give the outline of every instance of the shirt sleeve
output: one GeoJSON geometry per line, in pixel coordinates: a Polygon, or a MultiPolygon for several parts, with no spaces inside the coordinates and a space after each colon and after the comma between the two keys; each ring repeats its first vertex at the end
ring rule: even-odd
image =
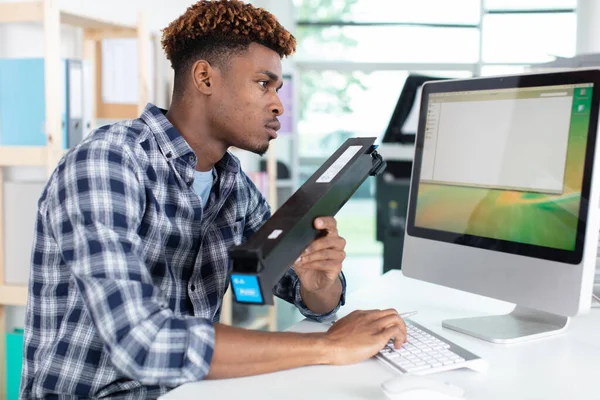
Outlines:
{"type": "Polygon", "coordinates": [[[175,316],[161,292],[153,283],[152,277],[145,263],[139,231],[157,228],[146,225],[143,219],[145,204],[152,204],[138,178],[131,149],[95,139],[71,152],[59,166],[55,176],[55,190],[48,193],[47,209],[46,213],[50,229],[63,258],[72,275],[84,304],[114,366],[127,376],[146,385],[162,385],[173,387],[192,381],[203,379],[208,373],[214,347],[214,327],[211,321],[203,318],[175,316]]]}
{"type": "MultiPolygon", "coordinates": [[[[325,314],[320,314],[312,312],[303,301],[300,292],[300,281],[292,266],[285,272],[285,274],[276,284],[273,289],[274,295],[296,306],[305,317],[318,321],[326,320],[336,313],[345,303],[346,291],[346,280],[342,271],[339,276],[342,286],[342,292],[339,303],[333,310],[325,314]]],[[[248,239],[270,218],[271,214],[270,208],[264,197],[247,176],[246,176],[250,189],[249,211],[246,218],[246,222],[244,230],[244,240],[248,239]]]]}

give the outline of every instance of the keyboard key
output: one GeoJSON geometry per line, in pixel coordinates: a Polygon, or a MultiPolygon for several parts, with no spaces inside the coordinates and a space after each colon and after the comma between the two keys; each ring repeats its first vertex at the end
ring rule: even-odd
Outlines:
{"type": "Polygon", "coordinates": [[[379,357],[387,359],[390,363],[397,366],[404,371],[408,373],[418,372],[425,373],[436,372],[443,367],[447,368],[459,368],[463,366],[466,360],[449,349],[453,348],[457,348],[462,350],[461,354],[468,354],[468,360],[475,360],[479,358],[475,355],[451,342],[442,338],[437,337],[434,333],[422,329],[417,325],[407,322],[408,340],[400,349],[395,349],[393,341],[389,342],[384,349],[379,352],[379,357]]]}

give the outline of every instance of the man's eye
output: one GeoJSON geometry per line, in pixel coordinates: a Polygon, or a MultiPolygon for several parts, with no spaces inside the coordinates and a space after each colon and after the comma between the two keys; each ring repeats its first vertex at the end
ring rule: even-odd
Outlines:
{"type": "Polygon", "coordinates": [[[267,88],[268,82],[269,81],[260,81],[259,83],[263,88],[267,88]]]}

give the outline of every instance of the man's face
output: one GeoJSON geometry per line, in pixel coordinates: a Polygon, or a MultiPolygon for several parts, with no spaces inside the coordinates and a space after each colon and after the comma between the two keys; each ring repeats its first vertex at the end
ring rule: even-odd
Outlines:
{"type": "Polygon", "coordinates": [[[230,64],[218,74],[212,94],[210,104],[213,125],[223,141],[227,144],[262,155],[267,151],[270,140],[276,138],[280,124],[277,118],[284,112],[283,107],[277,93],[282,84],[281,60],[276,52],[261,45],[252,43],[246,51],[239,55],[235,55],[230,58],[230,64]]]}

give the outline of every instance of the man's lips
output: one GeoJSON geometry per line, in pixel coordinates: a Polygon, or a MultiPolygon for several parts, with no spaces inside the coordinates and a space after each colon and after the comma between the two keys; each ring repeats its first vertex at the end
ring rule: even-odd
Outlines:
{"type": "Polygon", "coordinates": [[[265,125],[265,127],[271,132],[269,132],[271,137],[273,138],[277,138],[277,132],[281,127],[281,125],[279,121],[275,121],[265,125]]]}
{"type": "Polygon", "coordinates": [[[267,128],[272,129],[276,131],[278,131],[281,127],[281,125],[279,121],[274,121],[276,122],[272,122],[266,125],[267,128]]]}

